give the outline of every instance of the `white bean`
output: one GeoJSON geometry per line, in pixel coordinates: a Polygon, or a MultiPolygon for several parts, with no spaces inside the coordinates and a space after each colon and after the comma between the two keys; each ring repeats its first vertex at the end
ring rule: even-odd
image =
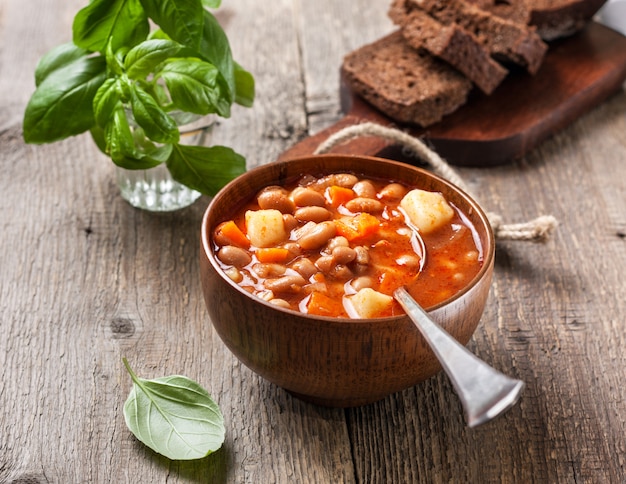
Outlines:
{"type": "Polygon", "coordinates": [[[318,224],[310,230],[303,234],[298,240],[299,245],[306,250],[318,249],[328,242],[328,240],[336,235],[336,229],[335,224],[329,221],[326,221],[318,224]]]}
{"type": "Polygon", "coordinates": [[[245,250],[235,246],[228,245],[223,247],[218,251],[217,256],[220,261],[227,265],[233,266],[239,268],[243,267],[250,263],[252,259],[250,254],[245,250]]]}
{"type": "Polygon", "coordinates": [[[301,222],[305,222],[312,221],[317,223],[328,220],[332,217],[331,212],[325,208],[320,206],[307,206],[305,207],[301,207],[296,210],[294,214],[295,218],[296,219],[301,222]]]}
{"type": "Polygon", "coordinates": [[[324,196],[320,193],[310,188],[297,187],[291,192],[291,197],[296,206],[301,207],[314,206],[318,206],[325,207],[325,201],[324,196]]]}

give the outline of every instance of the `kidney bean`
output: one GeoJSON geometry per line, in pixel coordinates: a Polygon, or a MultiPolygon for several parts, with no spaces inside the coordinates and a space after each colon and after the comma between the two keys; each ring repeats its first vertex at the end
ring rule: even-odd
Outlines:
{"type": "Polygon", "coordinates": [[[330,219],[332,215],[330,211],[323,207],[319,206],[305,206],[297,209],[294,214],[295,218],[296,219],[301,222],[305,222],[312,221],[318,223],[330,219]]]}
{"type": "Polygon", "coordinates": [[[338,236],[331,238],[328,243],[326,250],[331,253],[336,247],[349,247],[350,245],[349,241],[343,236],[338,236]]]}
{"type": "Polygon", "coordinates": [[[314,222],[308,222],[303,225],[304,226],[298,227],[296,227],[296,228],[291,235],[292,239],[297,241],[299,239],[304,235],[316,227],[317,224],[314,222]]]}
{"type": "Polygon", "coordinates": [[[322,293],[323,294],[327,294],[328,292],[328,287],[326,283],[322,282],[316,282],[314,283],[304,286],[304,292],[310,294],[314,292],[322,293]]]}
{"type": "Polygon", "coordinates": [[[286,271],[286,267],[284,265],[276,263],[257,263],[252,266],[252,269],[257,276],[262,278],[275,277],[283,275],[286,271]]]}
{"type": "Polygon", "coordinates": [[[236,283],[238,283],[242,281],[243,280],[243,276],[238,268],[234,267],[229,267],[224,270],[224,271],[227,276],[236,283]]]}
{"type": "Polygon", "coordinates": [[[293,201],[289,198],[286,190],[277,186],[273,186],[265,189],[260,192],[257,197],[257,203],[261,209],[274,209],[278,210],[282,213],[287,214],[293,213],[295,206],[293,201]]]}
{"type": "Polygon", "coordinates": [[[358,246],[354,248],[354,249],[356,253],[356,263],[364,265],[368,265],[370,261],[370,257],[369,252],[367,247],[363,246],[358,246]]]}
{"type": "Polygon", "coordinates": [[[402,185],[398,183],[392,183],[387,185],[380,191],[380,195],[382,199],[389,200],[399,200],[407,193],[407,189],[402,185]]]}
{"type": "Polygon", "coordinates": [[[301,276],[308,280],[315,274],[318,272],[318,268],[315,265],[310,259],[306,258],[302,258],[295,261],[291,266],[291,268],[298,272],[301,276]]]}
{"type": "Polygon", "coordinates": [[[356,193],[358,197],[370,198],[375,199],[376,197],[376,190],[372,182],[367,180],[363,180],[356,183],[352,188],[355,193],[356,193]]]}
{"type": "Polygon", "coordinates": [[[273,291],[269,290],[261,290],[256,293],[257,296],[262,299],[269,302],[270,300],[274,298],[274,294],[273,291]]]}
{"type": "Polygon", "coordinates": [[[282,308],[291,309],[291,306],[286,300],[278,298],[274,298],[269,301],[272,304],[282,308]]]}
{"type": "Polygon", "coordinates": [[[351,212],[355,213],[362,212],[366,212],[371,214],[376,213],[382,212],[384,208],[384,204],[377,200],[370,198],[358,197],[353,199],[346,202],[345,207],[351,212]]]}
{"type": "Polygon", "coordinates": [[[298,226],[298,222],[294,216],[290,214],[283,214],[283,221],[285,229],[286,232],[290,232],[298,226]]]}
{"type": "Polygon", "coordinates": [[[320,193],[310,188],[298,187],[291,192],[291,198],[295,204],[295,205],[299,207],[316,206],[325,207],[325,200],[323,194],[320,193]]]}
{"type": "Polygon", "coordinates": [[[357,291],[364,288],[370,288],[374,287],[375,283],[374,279],[369,276],[359,276],[351,281],[351,286],[357,291]]]}
{"type": "Polygon", "coordinates": [[[333,249],[331,254],[334,261],[338,264],[348,264],[356,259],[356,251],[350,247],[338,246],[333,249]]]}
{"type": "Polygon", "coordinates": [[[351,279],[354,275],[351,269],[347,265],[337,264],[332,270],[330,275],[334,278],[345,281],[351,279]]]}
{"type": "Polygon", "coordinates": [[[356,184],[359,180],[355,175],[346,173],[342,173],[338,174],[332,174],[324,177],[318,180],[315,185],[319,187],[326,187],[334,185],[343,187],[350,188],[356,184]]]}
{"type": "Polygon", "coordinates": [[[303,234],[297,241],[302,248],[306,250],[318,249],[328,242],[328,240],[336,235],[336,229],[335,224],[329,221],[325,221],[316,225],[310,230],[303,234]]]}
{"type": "Polygon", "coordinates": [[[289,251],[290,257],[287,259],[292,260],[302,254],[302,250],[300,246],[295,242],[288,242],[284,244],[283,243],[283,247],[289,251]]]}
{"type": "Polygon", "coordinates": [[[251,262],[252,260],[250,253],[243,249],[232,245],[228,245],[223,247],[218,251],[217,256],[220,261],[227,265],[230,265],[238,268],[242,268],[251,262]]]}
{"type": "Polygon", "coordinates": [[[322,273],[329,274],[333,268],[335,264],[334,259],[330,256],[320,256],[315,263],[315,265],[322,273]]]}
{"type": "Polygon", "coordinates": [[[266,280],[263,284],[265,288],[276,293],[296,293],[301,291],[303,286],[306,284],[306,280],[299,274],[293,275],[285,275],[279,278],[266,280]]]}

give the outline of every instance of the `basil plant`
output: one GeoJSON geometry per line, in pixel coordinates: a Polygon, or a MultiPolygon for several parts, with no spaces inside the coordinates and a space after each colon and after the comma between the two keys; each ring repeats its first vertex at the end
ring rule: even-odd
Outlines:
{"type": "Polygon", "coordinates": [[[175,180],[206,195],[214,195],[222,186],[245,170],[245,158],[224,146],[191,146],[180,143],[180,130],[176,115],[202,116],[212,114],[225,118],[230,117],[233,102],[249,108],[253,103],[255,91],[253,76],[233,60],[228,38],[209,8],[219,8],[221,0],[92,0],[74,17],[72,42],[58,46],[42,57],[35,70],[36,89],[26,107],[23,124],[24,140],[29,143],[50,143],[89,131],[97,145],[118,166],[129,169],[146,169],[165,163],[175,180]]]}

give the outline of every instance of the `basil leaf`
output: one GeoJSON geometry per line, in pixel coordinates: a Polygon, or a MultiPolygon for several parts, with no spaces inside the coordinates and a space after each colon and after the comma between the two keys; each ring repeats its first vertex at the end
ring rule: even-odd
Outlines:
{"type": "Polygon", "coordinates": [[[143,7],[151,19],[160,26],[163,31],[168,34],[170,38],[193,49],[197,49],[199,45],[202,34],[203,22],[203,10],[201,0],[141,0],[143,7]]]}
{"type": "Polygon", "coordinates": [[[237,63],[235,63],[235,84],[236,88],[235,93],[235,102],[245,107],[251,107],[253,104],[255,96],[255,80],[251,73],[247,71],[237,63]]]}
{"type": "Polygon", "coordinates": [[[132,79],[137,79],[145,76],[154,71],[156,67],[167,59],[175,56],[181,50],[182,46],[176,42],[169,40],[161,40],[156,39],[144,41],[129,51],[125,58],[124,63],[127,75],[132,79]]]}
{"type": "Polygon", "coordinates": [[[176,59],[166,64],[160,73],[165,82],[174,105],[181,110],[203,115],[216,112],[221,116],[230,117],[230,103],[225,102],[223,94],[217,82],[218,71],[216,67],[209,63],[199,59],[187,58],[185,59],[176,59]]]}
{"type": "Polygon", "coordinates": [[[106,46],[104,55],[107,63],[107,67],[111,74],[120,77],[124,75],[124,65],[123,61],[124,57],[124,52],[125,48],[121,48],[116,51],[114,51],[112,42],[109,42],[106,46]]]}
{"type": "Polygon", "coordinates": [[[36,67],[35,72],[35,84],[37,86],[54,71],[87,55],[87,51],[76,46],[71,42],[56,46],[41,58],[36,67]]]}
{"type": "MultiPolygon", "coordinates": [[[[170,156],[171,145],[166,145],[165,151],[161,150],[153,149],[152,152],[141,151],[138,147],[137,139],[145,139],[143,132],[137,130],[133,131],[130,126],[124,110],[120,103],[113,113],[111,120],[107,124],[104,131],[105,151],[116,165],[129,169],[147,169],[158,165],[170,156]]],[[[97,142],[98,131],[92,129],[92,135],[97,142]]]]}
{"type": "Polygon", "coordinates": [[[95,125],[90,129],[90,133],[94,142],[99,149],[103,154],[108,155],[106,145],[106,137],[104,128],[96,125],[95,125]]]}
{"type": "Polygon", "coordinates": [[[177,143],[180,135],[177,124],[158,104],[152,96],[138,86],[134,85],[131,88],[131,106],[133,115],[137,124],[143,128],[147,136],[156,142],[167,143],[177,143]]]}
{"type": "Polygon", "coordinates": [[[37,88],[31,97],[25,111],[23,126],[24,139],[28,143],[44,143],[56,141],[71,136],[79,134],[91,128],[95,122],[93,113],[92,104],[95,94],[106,78],[104,58],[98,57],[82,58],[55,70],[48,75],[37,88]]]}
{"type": "Polygon", "coordinates": [[[114,162],[120,166],[133,168],[139,161],[140,157],[136,150],[132,132],[125,113],[123,107],[119,104],[112,117],[105,127],[105,133],[106,151],[114,162]],[[126,166],[127,162],[131,165],[126,166]]]}
{"type": "Polygon", "coordinates": [[[222,446],[225,436],[224,420],[219,408],[205,389],[196,382],[184,376],[176,375],[149,380],[137,377],[124,357],[123,362],[133,381],[133,387],[124,405],[123,411],[127,427],[142,442],[156,452],[174,460],[189,460],[202,458],[216,451],[222,446]]]}
{"type": "Polygon", "coordinates": [[[202,0],[203,7],[217,9],[221,4],[221,0],[202,0]]]}
{"type": "Polygon", "coordinates": [[[76,45],[90,51],[103,52],[110,40],[113,44],[113,51],[122,46],[132,46],[142,41],[148,35],[150,28],[146,14],[139,0],[93,0],[76,14],[73,24],[73,40],[76,45]]]}
{"type": "Polygon", "coordinates": [[[109,78],[102,84],[96,93],[93,103],[93,109],[96,122],[99,126],[104,127],[109,120],[114,110],[120,101],[121,95],[120,81],[115,78],[109,78]]]}
{"type": "Polygon", "coordinates": [[[229,102],[233,101],[236,90],[235,82],[234,63],[230,46],[228,39],[224,31],[214,16],[209,12],[204,9],[204,20],[202,38],[199,50],[200,57],[216,66],[223,77],[229,89],[229,102]]]}
{"type": "Polygon", "coordinates": [[[245,159],[230,148],[221,146],[206,147],[202,146],[191,146],[176,144],[169,158],[166,163],[173,178],[181,183],[206,195],[213,196],[226,184],[245,171],[245,159]]]}

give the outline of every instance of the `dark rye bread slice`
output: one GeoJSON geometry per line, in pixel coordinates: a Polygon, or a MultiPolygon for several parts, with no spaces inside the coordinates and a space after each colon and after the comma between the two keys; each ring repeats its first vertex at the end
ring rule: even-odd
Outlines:
{"type": "Polygon", "coordinates": [[[468,31],[473,33],[488,49],[493,57],[500,61],[507,63],[514,63],[526,68],[531,74],[535,74],[540,67],[548,47],[531,27],[496,16],[476,6],[462,0],[405,0],[408,10],[421,8],[445,25],[456,23],[468,31]]]}
{"type": "Polygon", "coordinates": [[[530,11],[530,17],[529,24],[535,26],[539,35],[545,40],[550,40],[571,35],[583,28],[586,24],[606,2],[606,0],[525,0],[530,11]]]}
{"type": "Polygon", "coordinates": [[[401,2],[394,2],[390,11],[390,18],[401,22],[402,32],[409,45],[417,49],[424,49],[433,55],[447,62],[461,72],[486,94],[491,94],[507,75],[508,71],[490,57],[489,53],[473,35],[456,25],[443,25],[423,11],[415,10],[408,14],[397,4],[401,2]]]}
{"type": "Polygon", "coordinates": [[[453,68],[425,52],[414,49],[407,44],[399,30],[370,44],[364,46],[346,55],[342,65],[342,72],[346,81],[353,91],[379,110],[398,122],[415,124],[426,127],[439,121],[465,103],[473,84],[453,68]]]}
{"type": "Polygon", "coordinates": [[[493,14],[509,20],[534,26],[538,35],[544,40],[548,41],[571,35],[583,28],[598,10],[605,4],[607,0],[469,0],[465,0],[493,14]]]}
{"type": "Polygon", "coordinates": [[[526,25],[530,24],[530,10],[527,5],[527,0],[465,0],[468,2],[496,16],[518,23],[526,25]]]}

